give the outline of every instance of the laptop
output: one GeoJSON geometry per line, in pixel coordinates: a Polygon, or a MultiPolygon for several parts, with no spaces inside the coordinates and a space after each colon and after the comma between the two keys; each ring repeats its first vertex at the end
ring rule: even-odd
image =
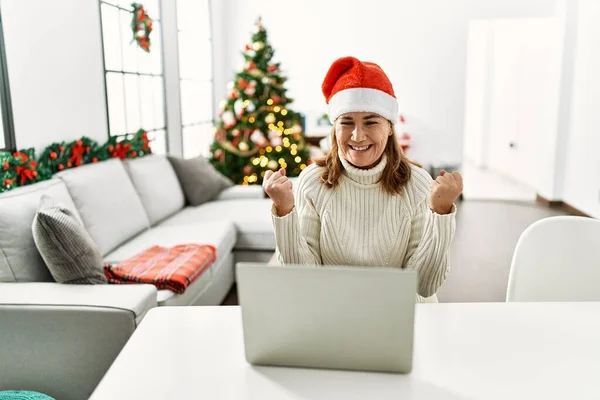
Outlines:
{"type": "Polygon", "coordinates": [[[398,268],[296,265],[276,266],[259,263],[238,263],[236,267],[239,302],[241,306],[245,353],[246,360],[251,364],[256,365],[408,373],[412,370],[414,316],[416,289],[416,273],[398,268]]]}

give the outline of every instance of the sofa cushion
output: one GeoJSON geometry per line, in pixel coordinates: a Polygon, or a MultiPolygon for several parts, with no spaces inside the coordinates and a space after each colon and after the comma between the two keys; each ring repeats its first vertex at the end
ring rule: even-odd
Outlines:
{"type": "Polygon", "coordinates": [[[124,164],[136,190],[143,204],[151,224],[154,225],[158,222],[175,213],[183,208],[185,204],[185,197],[176,174],[170,162],[166,157],[157,155],[151,155],[143,157],[125,161],[124,164]]]}
{"type": "Polygon", "coordinates": [[[37,248],[56,282],[70,284],[104,284],[108,283],[103,271],[104,265],[100,252],[80,221],[75,217],[76,211],[46,195],[42,195],[39,207],[32,226],[32,232],[37,248]]]}
{"type": "Polygon", "coordinates": [[[225,257],[232,251],[235,244],[236,236],[235,227],[226,221],[221,221],[217,222],[206,222],[190,223],[179,226],[158,226],[150,229],[137,236],[103,258],[106,263],[119,263],[155,245],[166,246],[171,246],[188,243],[205,244],[209,244],[215,246],[217,253],[217,259],[225,257]]]}
{"type": "Polygon", "coordinates": [[[158,226],[175,226],[193,223],[217,221],[228,221],[234,224],[237,230],[237,240],[235,250],[252,250],[275,251],[275,239],[271,216],[271,210],[272,202],[268,199],[239,199],[209,202],[197,207],[188,207],[163,222],[158,226]]]}
{"type": "Polygon", "coordinates": [[[234,186],[233,182],[221,174],[206,160],[201,156],[190,159],[183,159],[170,156],[169,159],[175,170],[184,192],[188,203],[193,206],[197,206],[214,199],[218,196],[220,192],[227,188],[234,186]]]}
{"type": "Polygon", "coordinates": [[[120,159],[112,159],[98,163],[87,165],[62,172],[56,175],[65,182],[70,194],[87,230],[104,256],[132,237],[150,227],[150,222],[140,199],[120,159]]]}
{"type": "Polygon", "coordinates": [[[154,245],[169,246],[188,243],[210,244],[215,246],[217,253],[217,257],[213,265],[191,284],[182,295],[168,290],[159,290],[157,297],[159,304],[178,305],[191,305],[206,289],[211,282],[212,276],[231,254],[236,238],[236,231],[232,224],[221,221],[210,223],[193,223],[180,226],[162,226],[154,227],[133,239],[105,257],[105,263],[118,263],[154,245]]]}
{"type": "MultiPolygon", "coordinates": [[[[35,244],[32,232],[32,225],[42,194],[46,194],[61,202],[66,206],[75,209],[73,202],[64,183],[56,178],[26,186],[17,188],[0,195],[0,282],[50,282],[54,281],[35,244]]],[[[75,217],[80,218],[77,213],[75,217]]]]}

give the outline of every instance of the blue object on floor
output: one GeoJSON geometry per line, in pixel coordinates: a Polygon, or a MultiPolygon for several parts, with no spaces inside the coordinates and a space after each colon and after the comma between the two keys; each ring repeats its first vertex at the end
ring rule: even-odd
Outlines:
{"type": "Polygon", "coordinates": [[[55,400],[55,399],[47,395],[38,392],[19,390],[12,390],[8,391],[0,391],[0,400],[55,400]]]}

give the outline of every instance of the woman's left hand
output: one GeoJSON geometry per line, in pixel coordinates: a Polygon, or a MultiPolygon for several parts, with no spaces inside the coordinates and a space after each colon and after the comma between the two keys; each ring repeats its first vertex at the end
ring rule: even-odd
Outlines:
{"type": "Polygon", "coordinates": [[[457,171],[449,173],[444,170],[441,170],[440,174],[432,184],[430,190],[430,206],[431,210],[438,214],[449,214],[452,210],[452,206],[463,190],[463,180],[461,174],[457,171]]]}

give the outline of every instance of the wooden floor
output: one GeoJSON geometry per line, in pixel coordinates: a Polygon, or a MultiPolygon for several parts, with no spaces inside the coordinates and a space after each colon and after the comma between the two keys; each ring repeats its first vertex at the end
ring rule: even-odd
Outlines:
{"type": "MultiPolygon", "coordinates": [[[[451,270],[447,280],[437,293],[440,302],[492,302],[505,301],[510,265],[516,244],[522,232],[531,224],[540,219],[556,215],[565,215],[562,211],[538,205],[533,202],[519,202],[466,200],[458,204],[457,229],[451,252],[451,270]]],[[[222,305],[237,305],[238,301],[235,284],[222,305]]]]}

